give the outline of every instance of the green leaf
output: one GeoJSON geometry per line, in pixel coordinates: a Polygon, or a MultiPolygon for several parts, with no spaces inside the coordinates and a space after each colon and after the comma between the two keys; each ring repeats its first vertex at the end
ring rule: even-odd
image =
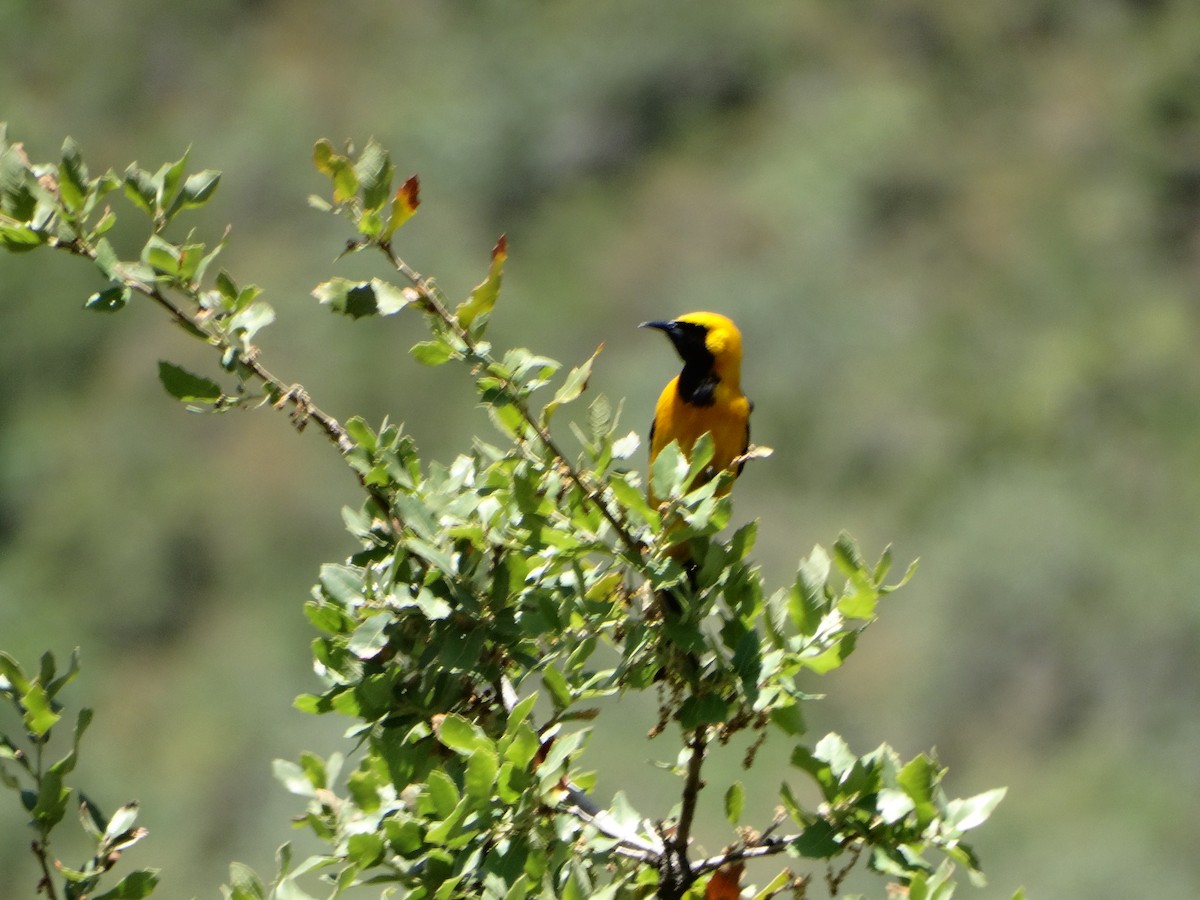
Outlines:
{"type": "Polygon", "coordinates": [[[181,248],[154,234],[149,238],[142,251],[141,260],[157,273],[170,277],[177,277],[181,274],[182,256],[181,248]]]}
{"type": "Polygon", "coordinates": [[[831,561],[826,551],[818,544],[800,564],[795,585],[788,596],[788,609],[789,617],[799,633],[808,636],[815,634],[820,622],[822,608],[824,604],[824,589],[829,576],[831,561]]]}
{"type": "Polygon", "coordinates": [[[374,315],[392,315],[409,305],[416,297],[415,293],[401,289],[379,278],[373,278],[368,281],[354,281],[346,278],[336,277],[320,284],[311,293],[322,305],[327,305],[336,312],[357,319],[374,315]]]}
{"type": "Polygon", "coordinates": [[[13,692],[19,698],[29,690],[32,684],[20,665],[13,657],[4,651],[0,651],[0,691],[13,692]]]}
{"type": "Polygon", "coordinates": [[[230,900],[266,900],[266,890],[261,880],[249,866],[239,862],[235,862],[230,864],[230,900]]]}
{"type": "Polygon", "coordinates": [[[740,820],[744,806],[745,794],[744,787],[740,781],[736,781],[727,789],[724,799],[724,808],[726,819],[732,826],[736,826],[740,820]]]}
{"type": "Polygon", "coordinates": [[[363,584],[363,577],[360,571],[351,567],[335,564],[324,564],[319,571],[319,582],[326,594],[337,603],[348,609],[361,605],[365,599],[362,592],[363,584]]]}
{"type": "Polygon", "coordinates": [[[452,713],[444,716],[434,730],[439,741],[448,748],[462,755],[469,755],[481,748],[490,748],[493,744],[480,727],[457,714],[452,713]]]}
{"type": "Polygon", "coordinates": [[[829,733],[819,741],[813,750],[813,755],[816,759],[828,763],[834,776],[840,780],[853,769],[858,760],[843,738],[835,733],[829,733]]]}
{"type": "Polygon", "coordinates": [[[107,817],[103,815],[98,806],[85,796],[81,795],[79,812],[82,826],[87,834],[94,840],[98,842],[102,837],[107,817]]]}
{"type": "Polygon", "coordinates": [[[935,791],[939,773],[936,764],[924,753],[913,759],[903,767],[897,776],[897,783],[913,801],[919,824],[922,828],[934,819],[937,813],[934,801],[935,791]]]}
{"type": "Polygon", "coordinates": [[[689,696],[681,705],[677,717],[681,727],[688,731],[703,725],[721,723],[727,720],[731,713],[731,704],[713,692],[689,696]]]}
{"type": "Polygon", "coordinates": [[[944,816],[947,826],[960,832],[974,829],[985,822],[1006,794],[1007,788],[998,788],[964,799],[954,799],[947,802],[944,816]]]}
{"type": "Polygon", "coordinates": [[[427,619],[436,621],[447,618],[453,610],[449,602],[443,598],[436,595],[427,588],[423,587],[418,591],[415,601],[415,605],[427,619]]]}
{"type": "Polygon", "coordinates": [[[382,836],[375,832],[351,834],[347,841],[347,856],[349,861],[363,868],[367,868],[377,863],[383,854],[384,846],[384,841],[382,836]]]}
{"type": "Polygon", "coordinates": [[[317,789],[329,788],[329,777],[325,761],[314,753],[305,750],[301,755],[300,764],[310,784],[317,789]]]}
{"type": "Polygon", "coordinates": [[[790,847],[801,855],[810,858],[824,859],[833,857],[841,851],[842,847],[837,838],[837,832],[827,820],[820,819],[805,828],[790,847]]]}
{"type": "Polygon", "coordinates": [[[771,900],[771,898],[782,897],[784,890],[793,880],[794,876],[792,872],[786,869],[781,871],[755,894],[753,900],[771,900]]]}
{"type": "Polygon", "coordinates": [[[444,772],[440,770],[433,770],[427,779],[428,795],[433,805],[436,815],[443,819],[451,815],[459,801],[459,792],[451,778],[444,772]]]}
{"type": "Polygon", "coordinates": [[[371,278],[370,284],[374,292],[377,311],[380,315],[387,316],[395,314],[406,307],[416,299],[418,295],[411,289],[405,290],[379,278],[371,278]]]}
{"type": "Polygon", "coordinates": [[[112,889],[94,898],[94,900],[137,900],[150,896],[157,887],[159,880],[158,870],[147,869],[133,872],[126,876],[112,889]]]}
{"type": "Polygon", "coordinates": [[[334,151],[331,143],[326,139],[320,139],[314,147],[313,158],[315,167],[331,179],[333,186],[333,198],[335,203],[340,204],[353,199],[358,190],[358,179],[350,160],[334,151]]]}
{"type": "Polygon", "coordinates": [[[468,759],[464,783],[466,795],[478,804],[485,803],[491,796],[495,784],[499,766],[497,753],[491,747],[482,746],[473,751],[468,759]]]}
{"type": "Polygon", "coordinates": [[[543,681],[550,695],[552,701],[556,709],[561,710],[568,708],[573,701],[570,688],[566,680],[560,671],[552,665],[546,667],[542,672],[543,681]]]}
{"type": "Polygon", "coordinates": [[[45,243],[47,239],[45,235],[23,224],[13,225],[0,223],[0,244],[6,249],[13,252],[20,252],[30,250],[45,243]]]}
{"type": "Polygon", "coordinates": [[[159,365],[159,379],[166,391],[178,400],[186,402],[215,402],[221,398],[222,392],[218,384],[210,379],[192,373],[169,362],[160,360],[159,365]]]}
{"type": "Polygon", "coordinates": [[[361,659],[370,659],[377,655],[387,643],[388,639],[386,628],[392,621],[392,615],[387,612],[380,612],[364,620],[355,630],[347,644],[347,650],[361,659]]]}
{"type": "Polygon", "coordinates": [[[876,796],[876,808],[883,822],[890,825],[900,821],[916,808],[914,802],[904,791],[891,788],[882,788],[876,796]]]}
{"type": "Polygon", "coordinates": [[[367,143],[354,167],[354,171],[361,187],[363,198],[363,205],[366,210],[379,210],[387,201],[391,191],[391,183],[393,175],[393,167],[386,149],[372,137],[367,143]]]}
{"type": "Polygon", "coordinates": [[[787,735],[796,736],[803,734],[807,728],[799,704],[793,703],[786,705],[778,702],[771,707],[769,715],[771,722],[784,731],[787,735]]]}
{"type": "Polygon", "coordinates": [[[173,163],[164,163],[152,178],[156,188],[156,208],[163,211],[174,198],[191,152],[189,148],[180,158],[173,163]]]}
{"type": "Polygon", "coordinates": [[[106,207],[100,218],[95,224],[89,237],[93,241],[97,240],[109,231],[116,223],[116,218],[115,214],[110,208],[106,207]]]}
{"type": "Polygon", "coordinates": [[[182,210],[200,207],[206,203],[216,191],[221,175],[217,170],[206,169],[188,176],[172,206],[171,215],[182,210]]]}
{"type": "Polygon", "coordinates": [[[251,341],[258,331],[275,321],[275,313],[272,307],[264,302],[256,302],[247,306],[236,313],[228,320],[227,327],[231,333],[240,333],[242,340],[251,341]]]}
{"type": "Polygon", "coordinates": [[[56,825],[63,818],[71,790],[64,786],[62,774],[52,769],[43,774],[34,805],[30,811],[32,820],[43,830],[48,830],[56,825]]]}
{"type": "Polygon", "coordinates": [[[72,138],[67,137],[62,147],[62,160],[58,168],[58,182],[59,194],[65,207],[72,212],[79,210],[84,204],[89,190],[88,185],[89,180],[87,167],[82,158],[79,146],[72,138]]]}
{"type": "Polygon", "coordinates": [[[510,737],[516,734],[519,727],[528,717],[536,704],[538,697],[537,691],[532,693],[518,702],[509,713],[505,728],[505,734],[510,737]]]}
{"type": "Polygon", "coordinates": [[[126,286],[114,285],[102,291],[93,294],[85,301],[84,308],[99,312],[116,312],[123,308],[131,298],[131,290],[126,286]]]}
{"type": "Polygon", "coordinates": [[[441,365],[455,357],[457,351],[443,340],[432,340],[417,343],[410,350],[411,355],[421,364],[429,366],[441,365]]]}
{"type": "Polygon", "coordinates": [[[688,461],[676,442],[672,441],[658,453],[651,466],[651,487],[653,495],[659,498],[666,498],[679,494],[685,481],[688,469],[688,461]]]}
{"type": "Polygon", "coordinates": [[[603,348],[602,343],[586,362],[571,370],[563,384],[542,411],[541,418],[543,425],[547,424],[552,416],[559,406],[577,399],[586,389],[594,362],[603,348]]]}
{"type": "Polygon", "coordinates": [[[523,722],[517,730],[508,746],[504,752],[505,758],[518,768],[523,770],[527,768],[539,749],[539,742],[537,734],[529,724],[523,722]]]}
{"type": "Polygon", "coordinates": [[[115,250],[106,238],[101,238],[96,245],[96,265],[108,280],[117,280],[119,260],[115,250]]]}
{"type": "Polygon", "coordinates": [[[834,544],[834,558],[844,573],[851,577],[864,575],[869,571],[865,560],[853,538],[847,532],[841,532],[834,544]]]}
{"type": "Polygon", "coordinates": [[[507,240],[505,235],[501,235],[492,250],[489,271],[486,279],[474,288],[469,298],[457,307],[454,314],[463,328],[470,329],[478,321],[481,326],[490,314],[497,300],[501,284],[504,263],[507,257],[507,240]]]}
{"type": "Polygon", "coordinates": [[[28,732],[36,738],[41,739],[62,717],[51,708],[50,700],[42,684],[34,683],[23,694],[20,699],[24,708],[23,721],[28,732]]]}
{"type": "Polygon", "coordinates": [[[130,165],[124,173],[123,184],[126,196],[138,207],[152,217],[156,215],[156,197],[158,192],[153,175],[139,167],[135,163],[130,165]]]}
{"type": "Polygon", "coordinates": [[[300,796],[315,797],[315,790],[308,773],[301,765],[289,760],[275,759],[272,764],[273,775],[289,792],[300,796]]]}
{"type": "Polygon", "coordinates": [[[688,471],[684,481],[689,491],[698,484],[698,480],[704,472],[708,469],[714,453],[715,445],[714,439],[711,433],[705,432],[696,441],[688,455],[688,471]]]}

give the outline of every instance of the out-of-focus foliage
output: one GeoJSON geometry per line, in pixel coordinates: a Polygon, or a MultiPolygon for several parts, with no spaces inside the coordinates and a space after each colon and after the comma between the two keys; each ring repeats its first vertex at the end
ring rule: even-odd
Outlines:
{"type": "MultiPolygon", "coordinates": [[[[438,212],[407,225],[412,257],[433,272],[471,271],[464,261],[502,229],[517,247],[505,294],[523,342],[575,359],[606,341],[592,381],[644,420],[670,363],[648,358],[636,322],[703,306],[733,314],[752,348],[744,382],[756,402],[755,437],[777,450],[739,483],[735,522],[761,516],[758,550],[768,571],[785,572],[799,549],[844,526],[871,545],[901,534],[899,552],[926,560],[904,621],[877,626],[827,706],[851,744],[873,746],[887,733],[908,754],[933,739],[966,793],[1000,782],[1011,789],[989,832],[988,874],[1002,889],[1023,880],[1033,896],[1190,895],[1200,879],[1187,834],[1197,732],[1195,671],[1200,644],[1193,559],[1178,542],[1198,529],[1196,295],[1200,136],[1199,10],[1191,2],[835,3],[475,4],[149,3],[0,6],[0,104],[13,129],[45,157],[72,133],[98,165],[177,157],[190,143],[193,158],[242,179],[224,194],[245,199],[199,218],[245,231],[226,264],[249,261],[271,304],[297,307],[262,339],[283,374],[302,358],[325,362],[305,383],[334,410],[405,419],[427,453],[450,460],[481,420],[447,413],[471,405],[404,356],[408,333],[330,328],[306,298],[342,233],[301,226],[312,134],[376,134],[422,181],[438,212]]],[[[157,841],[190,830],[159,862],[184,885],[217,882],[229,856],[289,802],[258,786],[270,758],[323,739],[283,710],[307,663],[290,651],[308,630],[298,611],[316,560],[351,550],[325,513],[355,490],[316,440],[282,439],[277,419],[188,419],[170,408],[152,378],[165,338],[161,319],[136,311],[99,324],[70,305],[103,287],[95,277],[33,260],[0,258],[5,347],[0,362],[0,633],[19,656],[80,645],[98,677],[88,704],[148,716],[151,756],[125,761],[130,779],[171,785],[162,797],[143,796],[157,841]],[[258,686],[253,700],[224,702],[244,682],[258,686]],[[213,659],[214,643],[241,649],[213,659]]],[[[88,733],[119,764],[128,720],[116,713],[88,733]]],[[[0,843],[0,872],[18,874],[23,848],[0,843]]],[[[622,734],[600,734],[592,746],[622,749],[622,734]]],[[[662,789],[647,769],[645,796],[662,789]]],[[[748,785],[747,803],[772,787],[748,785]]]]}

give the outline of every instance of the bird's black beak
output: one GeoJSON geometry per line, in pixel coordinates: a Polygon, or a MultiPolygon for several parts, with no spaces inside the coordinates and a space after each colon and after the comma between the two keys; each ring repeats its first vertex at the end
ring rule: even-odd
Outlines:
{"type": "Polygon", "coordinates": [[[673,329],[675,323],[671,321],[648,321],[642,323],[637,327],[642,328],[652,328],[664,331],[669,334],[673,329]]]}

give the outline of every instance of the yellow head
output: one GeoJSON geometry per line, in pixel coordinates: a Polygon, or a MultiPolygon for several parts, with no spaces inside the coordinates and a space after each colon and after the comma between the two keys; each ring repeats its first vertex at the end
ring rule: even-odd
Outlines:
{"type": "Polygon", "coordinates": [[[714,372],[720,381],[734,388],[740,385],[740,365],[742,357],[742,340],[740,331],[727,316],[711,312],[693,312],[682,315],[671,321],[653,321],[643,323],[641,327],[656,328],[666,333],[687,368],[694,367],[698,372],[714,372]]]}

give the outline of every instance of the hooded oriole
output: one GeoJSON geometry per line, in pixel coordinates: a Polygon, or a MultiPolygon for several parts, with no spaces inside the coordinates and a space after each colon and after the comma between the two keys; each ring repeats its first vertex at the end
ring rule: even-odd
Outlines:
{"type": "Polygon", "coordinates": [[[726,468],[740,474],[743,464],[742,458],[749,446],[749,419],[752,405],[740,389],[742,342],[740,331],[728,317],[710,312],[692,312],[670,321],[649,321],[639,326],[662,330],[667,334],[684,364],[681,372],[666,385],[657,402],[650,434],[650,462],[670,443],[675,440],[685,455],[689,455],[696,441],[705,433],[711,434],[714,446],[708,477],[726,468]]]}

